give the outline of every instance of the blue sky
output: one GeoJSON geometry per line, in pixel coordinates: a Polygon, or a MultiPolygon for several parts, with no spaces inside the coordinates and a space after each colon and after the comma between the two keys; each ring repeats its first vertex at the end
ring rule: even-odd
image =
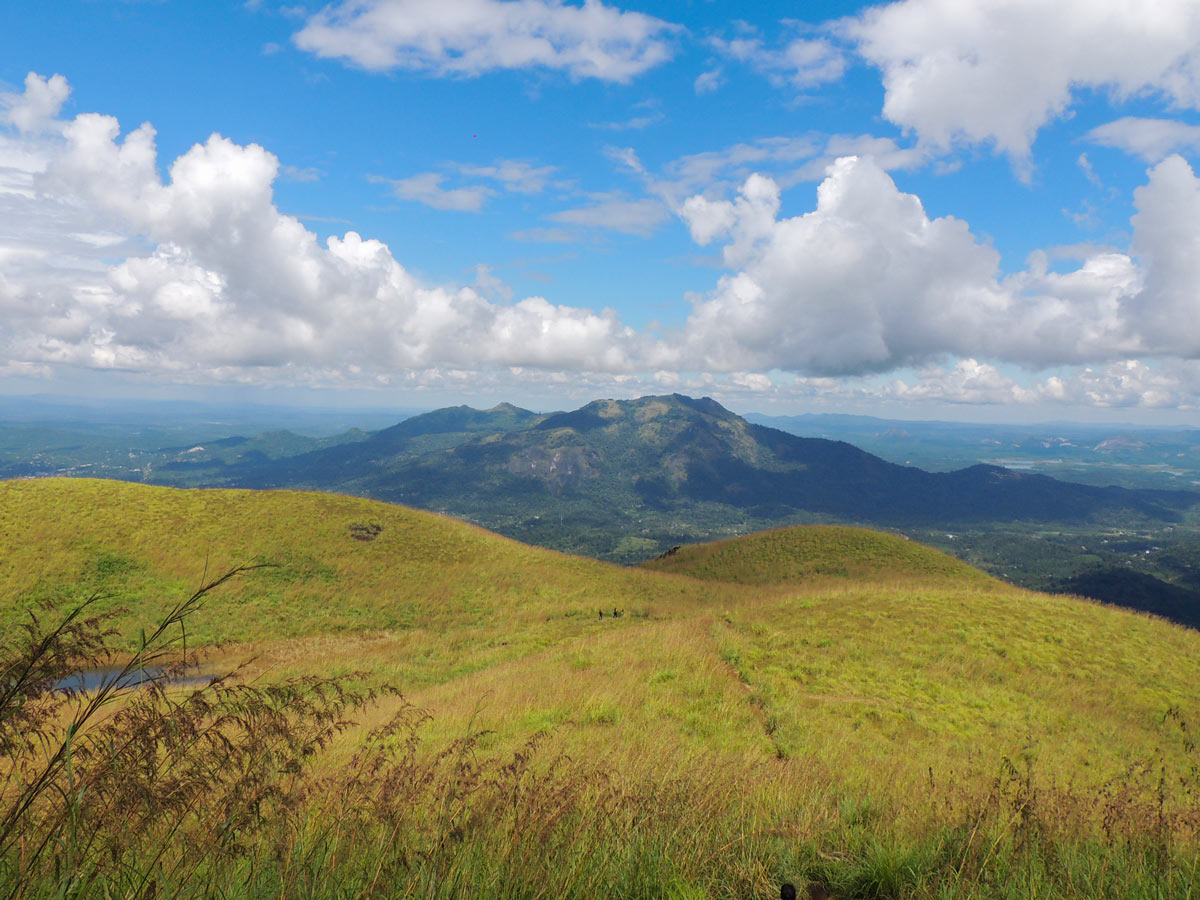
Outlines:
{"type": "Polygon", "coordinates": [[[1139,11],[1124,3],[907,0],[892,4],[667,2],[573,3],[544,0],[356,0],[334,3],[65,2],[0,11],[0,392],[135,395],[428,406],[510,400],[539,408],[665,391],[710,395],[738,410],[870,412],[924,418],[1192,421],[1200,395],[1200,186],[1193,169],[1200,144],[1200,9],[1185,0],[1161,0],[1139,11]]]}

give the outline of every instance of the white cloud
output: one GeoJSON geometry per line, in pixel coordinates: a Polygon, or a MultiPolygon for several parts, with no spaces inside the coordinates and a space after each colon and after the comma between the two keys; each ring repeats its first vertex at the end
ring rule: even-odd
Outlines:
{"type": "Polygon", "coordinates": [[[787,189],[801,182],[823,180],[836,159],[851,155],[872,157],[877,165],[886,170],[920,168],[929,157],[923,148],[901,146],[892,139],[863,134],[853,135],[808,133],[800,136],[762,138],[717,150],[687,155],[668,162],[658,174],[648,171],[632,148],[606,147],[606,154],[620,166],[640,178],[649,194],[660,199],[677,215],[688,197],[700,191],[708,199],[722,199],[753,174],[769,174],[779,187],[787,189]]]}
{"type": "Polygon", "coordinates": [[[557,170],[555,166],[535,166],[524,160],[501,159],[488,166],[478,166],[462,164],[455,164],[455,168],[464,176],[491,179],[500,184],[506,191],[525,194],[539,193],[545,188],[550,179],[557,170]]]}
{"type": "MultiPolygon", "coordinates": [[[[389,185],[393,194],[399,199],[417,202],[435,209],[443,210],[477,212],[481,210],[487,201],[499,193],[487,185],[471,184],[455,187],[443,187],[447,175],[437,172],[425,172],[401,179],[389,179],[378,176],[368,176],[370,181],[389,185]]],[[[447,167],[465,177],[487,179],[494,182],[508,193],[532,194],[543,191],[556,169],[552,166],[535,167],[526,161],[501,159],[488,166],[448,163],[447,167]]]]}
{"type": "Polygon", "coordinates": [[[905,402],[937,401],[945,403],[978,405],[983,404],[1006,405],[1034,402],[1038,396],[1037,391],[1021,386],[1013,379],[1004,375],[994,366],[970,358],[958,360],[952,367],[927,366],[918,372],[915,385],[899,378],[884,387],[878,392],[883,397],[905,402]]]}
{"type": "Polygon", "coordinates": [[[840,159],[818,189],[816,209],[802,216],[778,219],[779,191],[775,181],[756,174],[747,180],[736,200],[714,200],[698,194],[684,202],[680,213],[698,245],[723,241],[722,258],[729,270],[711,294],[696,299],[685,329],[686,356],[698,368],[763,371],[774,369],[839,375],[889,370],[953,357],[1010,361],[1035,368],[1146,356],[1200,358],[1200,253],[1200,181],[1182,159],[1173,156],[1150,171],[1147,185],[1135,192],[1134,259],[1124,253],[1095,249],[1073,271],[1052,271],[1047,253],[1033,253],[1026,270],[1001,278],[996,250],[975,238],[966,223],[948,216],[930,220],[917,197],[902,193],[873,159],[840,159]]]}
{"type": "Polygon", "coordinates": [[[547,219],[557,223],[612,230],[627,234],[645,236],[649,235],[670,218],[670,212],[662,202],[654,198],[632,199],[620,194],[594,194],[590,205],[573,209],[565,210],[550,214],[547,219]]]}
{"type": "Polygon", "coordinates": [[[553,228],[533,227],[512,232],[509,236],[516,240],[525,242],[546,243],[577,243],[580,237],[576,232],[562,228],[553,228]]]}
{"type": "Polygon", "coordinates": [[[1128,302],[1127,313],[1136,320],[1144,345],[1156,355],[1174,355],[1193,358],[1200,357],[1200,194],[1200,182],[1189,165],[1180,157],[1172,155],[1150,170],[1147,184],[1134,190],[1133,249],[1145,271],[1145,291],[1128,302]]]}
{"type": "Polygon", "coordinates": [[[696,301],[687,325],[689,349],[713,368],[764,370],[776,368],[820,374],[840,374],[892,368],[949,352],[971,355],[966,322],[978,309],[1003,306],[1003,297],[995,283],[998,255],[975,240],[963,222],[948,218],[929,221],[916,197],[900,193],[885,173],[869,159],[841,159],[818,189],[817,209],[801,217],[778,220],[779,191],[774,181],[758,175],[749,177],[736,201],[710,201],[698,196],[686,201],[682,214],[698,244],[705,245],[724,237],[723,260],[736,274],[723,277],[713,295],[696,301]]]}
{"type": "Polygon", "coordinates": [[[724,80],[722,71],[719,68],[706,71],[697,77],[694,82],[694,90],[697,95],[702,95],[714,92],[719,89],[724,80]]]}
{"type": "Polygon", "coordinates": [[[1081,153],[1077,159],[1077,164],[1084,174],[1088,181],[1096,187],[1103,188],[1103,182],[1097,174],[1093,166],[1086,153],[1081,153]]]}
{"type": "Polygon", "coordinates": [[[1085,139],[1104,146],[1113,147],[1142,158],[1151,163],[1160,161],[1173,152],[1188,151],[1195,152],[1200,151],[1200,126],[1191,125],[1175,120],[1133,117],[1125,117],[1095,128],[1085,134],[1085,139]]]}
{"type": "Polygon", "coordinates": [[[20,94],[0,94],[0,121],[13,125],[21,132],[34,132],[44,129],[52,122],[69,96],[70,88],[64,76],[56,74],[47,79],[29,71],[25,80],[25,91],[20,94]]]}
{"type": "Polygon", "coordinates": [[[1058,0],[1048,3],[1025,0],[902,0],[870,9],[840,24],[840,33],[856,43],[859,54],[882,70],[885,90],[884,117],[916,133],[922,142],[944,149],[957,142],[991,142],[1023,168],[1039,128],[1068,112],[1076,89],[1107,90],[1118,100],[1149,93],[1184,109],[1200,107],[1200,6],[1192,0],[1158,0],[1150,5],[1113,0],[1058,0]]]}
{"type": "Polygon", "coordinates": [[[1102,367],[1085,367],[1066,376],[1052,376],[1037,386],[1038,397],[1044,401],[1067,405],[1113,408],[1147,408],[1152,409],[1173,408],[1194,409],[1200,406],[1200,364],[1195,361],[1169,360],[1157,366],[1135,359],[1112,362],[1102,367]]]}
{"type": "Polygon", "coordinates": [[[884,171],[917,169],[928,161],[928,152],[922,147],[901,147],[895,140],[866,134],[860,135],[847,135],[835,134],[828,138],[820,155],[810,160],[781,181],[785,186],[790,182],[817,180],[823,179],[837,159],[848,156],[870,156],[884,171]]]}
{"type": "Polygon", "coordinates": [[[635,116],[625,120],[588,123],[589,127],[600,130],[613,131],[640,131],[663,120],[664,116],[660,111],[651,114],[635,116]]]}
{"type": "MultiPolygon", "coordinates": [[[[186,380],[307,381],[371,380],[402,370],[435,367],[477,370],[508,365],[620,372],[656,354],[651,344],[620,323],[615,313],[559,306],[535,296],[510,304],[491,303],[472,288],[447,289],[420,285],[393,257],[387,245],[350,232],[322,243],[297,220],[275,208],[272,187],[281,170],[277,158],[258,145],[241,146],[216,134],[170,163],[167,181],[160,177],[154,130],[147,124],[122,137],[115,118],[86,113],[64,124],[53,137],[0,133],[0,158],[27,160],[21,190],[0,189],[0,299],[6,328],[0,334],[0,364],[7,372],[50,365],[129,370],[186,380]]],[[[480,286],[498,289],[481,270],[480,286]]]]}
{"type": "Polygon", "coordinates": [[[513,390],[541,395],[545,408],[560,408],[567,398],[585,402],[598,396],[622,398],[671,392],[713,397],[737,410],[761,408],[763,404],[783,404],[785,409],[800,400],[810,409],[823,407],[838,411],[864,407],[886,415],[896,415],[896,410],[953,406],[986,406],[1008,411],[1020,408],[1058,417],[1086,408],[1158,411],[1171,409],[1192,410],[1200,407],[1200,363],[1175,361],[1152,364],[1135,359],[1074,369],[1050,377],[1017,381],[996,367],[970,358],[941,366],[929,365],[890,379],[858,377],[844,378],[798,377],[776,372],[770,374],[737,372],[722,374],[667,370],[638,374],[576,373],[521,369],[497,370],[485,373],[436,368],[404,373],[403,382],[407,389],[443,388],[512,397],[513,390]]]}
{"type": "Polygon", "coordinates": [[[789,86],[799,89],[806,89],[841,79],[846,69],[846,60],[841,50],[825,38],[810,39],[797,37],[781,48],[769,48],[757,36],[744,36],[731,39],[714,38],[709,42],[721,54],[750,66],[765,76],[776,86],[789,86]]]}
{"type": "Polygon", "coordinates": [[[814,135],[763,138],[747,143],[741,143],[719,150],[687,155],[669,163],[664,170],[667,177],[681,186],[693,189],[706,187],[720,178],[744,178],[761,166],[784,165],[811,157],[820,151],[820,139],[814,135]]]}
{"type": "Polygon", "coordinates": [[[435,4],[422,0],[344,0],[313,15],[293,39],[297,46],[322,57],[342,59],[371,70],[407,69],[438,75],[476,76],[492,70],[537,67],[563,71],[573,78],[593,78],[624,83],[671,57],[668,39],[678,27],[643,13],[622,11],[594,0],[575,6],[556,0],[446,0],[435,4]]]}
{"type": "MultiPolygon", "coordinates": [[[[1098,366],[1075,367],[1056,375],[1019,381],[994,366],[971,359],[962,359],[948,365],[928,365],[897,379],[874,384],[862,379],[841,380],[820,393],[859,401],[913,404],[924,403],[1038,407],[1048,412],[1056,408],[1193,409],[1200,405],[1200,361],[1170,360],[1152,363],[1136,359],[1118,360],[1098,366]]],[[[807,388],[812,379],[799,379],[797,383],[807,388]]]]}
{"type": "Polygon", "coordinates": [[[512,299],[514,293],[502,279],[494,275],[490,266],[481,263],[474,266],[475,278],[473,286],[478,293],[485,297],[492,298],[499,298],[507,301],[512,299]]]}
{"type": "Polygon", "coordinates": [[[426,172],[401,179],[387,179],[376,176],[369,177],[372,182],[389,184],[392,194],[399,199],[417,202],[435,209],[443,210],[479,212],[488,198],[495,195],[495,191],[483,185],[454,188],[442,188],[445,177],[442,173],[426,172]]]}
{"type": "Polygon", "coordinates": [[[675,212],[689,195],[698,191],[721,195],[736,182],[741,182],[754,172],[793,165],[798,161],[808,159],[820,152],[822,140],[812,134],[798,137],[762,138],[749,143],[741,143],[719,150],[688,155],[666,163],[660,175],[648,171],[632,148],[607,148],[608,157],[642,180],[649,194],[660,199],[675,212]]]}
{"type": "Polygon", "coordinates": [[[761,373],[734,372],[729,375],[729,380],[732,385],[754,393],[763,393],[771,391],[774,386],[769,376],[761,373]]]}
{"type": "Polygon", "coordinates": [[[320,170],[314,167],[306,167],[302,168],[291,165],[287,165],[283,167],[281,178],[284,180],[303,183],[312,183],[320,180],[322,174],[320,170]]]}
{"type": "MultiPolygon", "coordinates": [[[[115,118],[86,113],[69,120],[43,121],[35,131],[0,128],[0,372],[41,374],[63,366],[115,369],[180,380],[342,384],[484,383],[469,374],[521,368],[512,380],[620,385],[639,392],[666,381],[700,393],[708,385],[732,395],[849,396],[936,402],[1088,403],[1092,405],[1195,406],[1200,377],[1200,178],[1176,155],[1153,167],[1136,193],[1131,251],[1084,245],[1069,251],[1079,262],[1063,269],[1064,250],[1033,254],[1022,271],[1003,277],[997,252],[954,217],[929,218],[917,197],[900,192],[879,163],[867,157],[839,159],[818,188],[815,208],[803,215],[781,218],[778,184],[760,173],[749,176],[734,199],[699,192],[679,201],[678,211],[698,245],[719,245],[727,272],[710,294],[694,298],[688,322],[667,342],[629,329],[612,312],[560,306],[538,296],[507,302],[507,287],[486,267],[476,267],[474,287],[432,287],[419,283],[382,243],[352,232],[322,242],[297,219],[275,208],[273,189],[282,167],[269,151],[213,135],[163,167],[149,124],[122,135],[115,118]],[[1035,382],[1017,382],[1001,368],[1006,361],[1035,369],[1073,365],[1087,368],[1035,382]],[[916,365],[920,374],[882,387],[828,376],[864,376],[916,365]]],[[[806,138],[741,145],[721,154],[687,158],[670,167],[677,184],[717,177],[762,158],[780,166],[824,146],[806,138]]],[[[589,206],[555,214],[560,223],[648,233],[670,214],[663,200],[603,194],[589,206]]],[[[549,168],[503,160],[470,173],[513,190],[533,189],[550,175],[549,168]]],[[[631,150],[614,154],[635,172],[645,171],[631,150]]],[[[568,238],[566,229],[545,229],[539,239],[568,238]]]]}

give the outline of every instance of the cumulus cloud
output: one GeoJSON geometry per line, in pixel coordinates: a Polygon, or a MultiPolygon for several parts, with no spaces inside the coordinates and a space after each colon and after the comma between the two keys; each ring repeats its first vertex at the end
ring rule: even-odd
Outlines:
{"type": "Polygon", "coordinates": [[[1168,360],[1155,366],[1136,358],[1113,362],[1101,367],[1088,366],[1065,376],[1053,376],[1035,386],[1040,400],[1068,405],[1093,406],[1107,408],[1144,408],[1153,409],[1170,408],[1195,409],[1200,403],[1200,363],[1193,360],[1168,360]]]}
{"type": "MultiPolygon", "coordinates": [[[[822,393],[859,402],[918,404],[924,403],[1037,407],[1042,409],[1090,407],[1152,410],[1169,409],[1195,409],[1200,403],[1200,362],[1174,359],[1152,362],[1136,359],[1118,360],[1101,365],[1076,367],[1052,376],[1015,378],[993,365],[973,359],[962,359],[946,365],[928,365],[891,380],[841,379],[822,393]]],[[[798,379],[794,385],[776,385],[777,392],[811,391],[813,379],[798,379]]]]}
{"type": "Polygon", "coordinates": [[[64,76],[56,74],[47,79],[30,71],[25,80],[25,91],[20,94],[0,94],[0,121],[12,125],[22,132],[32,132],[42,130],[52,123],[70,94],[70,88],[64,76]]]}
{"type": "Polygon", "coordinates": [[[816,208],[805,215],[780,219],[779,187],[761,174],[749,177],[735,200],[715,200],[696,194],[679,211],[697,244],[721,242],[723,264],[731,270],[710,294],[696,298],[686,326],[687,352],[710,368],[844,375],[926,364],[950,357],[1012,361],[1033,368],[1113,360],[1141,355],[1200,358],[1200,253],[1200,182],[1185,161],[1173,156],[1149,172],[1147,185],[1135,192],[1134,257],[1096,248],[1073,271],[1054,271],[1047,253],[1034,253],[1023,271],[1001,278],[998,253],[955,217],[928,218],[918,197],[900,192],[885,171],[870,158],[843,157],[818,188],[816,208]]]}
{"type": "Polygon", "coordinates": [[[959,360],[950,367],[927,366],[918,372],[914,383],[898,379],[879,389],[879,397],[905,402],[935,401],[944,403],[978,405],[1008,405],[1034,402],[1038,397],[1038,391],[1022,386],[1010,377],[1003,374],[994,366],[970,358],[959,360]]]}
{"type": "Polygon", "coordinates": [[[970,353],[963,340],[965,320],[976,311],[1004,303],[995,283],[998,254],[976,241],[963,222],[949,218],[929,221],[916,197],[899,192],[884,171],[868,159],[841,159],[818,190],[817,209],[803,216],[778,220],[779,189],[773,180],[757,175],[749,177],[735,201],[711,201],[699,196],[685,202],[682,213],[695,241],[703,246],[723,238],[725,266],[741,271],[722,278],[714,294],[696,302],[687,325],[691,349],[719,368],[766,369],[777,368],[831,374],[887,369],[946,352],[970,353]]]}
{"type": "Polygon", "coordinates": [[[858,53],[882,71],[885,90],[884,117],[917,134],[922,142],[946,149],[957,141],[990,142],[1024,166],[1039,128],[1068,112],[1075,89],[1107,90],[1118,100],[1149,93],[1183,109],[1200,107],[1200,7],[1192,0],[1159,0],[1149,7],[1117,0],[1059,0],[1053,3],[1015,2],[1008,0],[902,0],[873,8],[839,25],[840,34],[855,43],[858,53]]]}
{"type": "MultiPolygon", "coordinates": [[[[274,205],[281,164],[269,150],[213,135],[164,167],[148,123],[124,134],[112,117],[92,114],[48,121],[42,111],[36,128],[23,130],[7,118],[0,137],[0,373],[38,375],[60,366],[124,370],[185,380],[383,384],[475,384],[470,373],[548,384],[569,381],[643,391],[670,383],[682,390],[762,396],[872,396],[917,402],[1076,403],[1156,407],[1195,405],[1200,369],[1200,181],[1184,159],[1172,155],[1150,169],[1134,197],[1133,240],[1128,252],[1095,246],[1075,247],[1072,263],[1060,253],[1033,253],[1021,271],[1004,276],[996,251],[959,218],[929,218],[918,198],[900,191],[879,161],[867,156],[838,158],[818,187],[815,206],[803,215],[783,216],[779,183],[759,173],[747,176],[735,197],[702,191],[669,203],[617,194],[593,195],[589,206],[556,214],[557,223],[648,233],[676,209],[696,244],[718,247],[727,272],[709,293],[693,298],[690,316],[668,340],[634,332],[611,311],[559,306],[540,296],[509,301],[506,286],[486,267],[474,268],[474,286],[438,287],[419,283],[383,243],[351,231],[324,241],[274,205]],[[1015,381],[1004,363],[1030,368],[1083,366],[1041,381],[1015,381]],[[880,386],[878,374],[906,368],[919,374],[880,386]]],[[[761,160],[818,159],[823,142],[805,138],[740,145],[722,154],[686,158],[672,167],[676,185],[716,177],[761,160]]],[[[487,179],[493,190],[532,191],[553,174],[549,168],[500,160],[490,166],[459,167],[463,175],[487,179]]],[[[54,79],[34,79],[34,99],[9,102],[4,109],[41,108],[54,79]]],[[[613,151],[632,170],[645,172],[633,151],[613,151]]],[[[564,239],[569,231],[550,228],[530,239],[564,239]]]]}
{"type": "Polygon", "coordinates": [[[259,145],[239,145],[216,134],[173,161],[161,178],[153,128],[146,124],[122,136],[115,118],[86,113],[61,124],[53,138],[0,135],[0,158],[25,160],[17,190],[0,187],[0,223],[22,222],[22,228],[0,226],[0,297],[6,328],[0,335],[0,362],[7,366],[65,365],[156,372],[186,378],[290,378],[301,372],[332,378],[385,373],[420,367],[481,368],[512,365],[621,371],[654,354],[648,342],[621,324],[614,312],[564,307],[534,296],[509,304],[491,303],[472,288],[449,289],[420,285],[381,242],[350,232],[322,243],[294,217],[283,214],[273,204],[273,185],[281,170],[277,158],[259,145]]]}
{"type": "Polygon", "coordinates": [[[642,13],[622,11],[597,0],[587,0],[581,5],[569,5],[559,0],[446,0],[437,4],[419,0],[344,0],[315,13],[292,39],[298,47],[322,57],[341,59],[370,70],[406,69],[441,76],[477,76],[493,70],[535,67],[563,71],[573,78],[590,78],[623,83],[672,57],[670,37],[679,27],[642,13]]]}
{"type": "Polygon", "coordinates": [[[1133,249],[1145,271],[1145,290],[1127,304],[1126,312],[1135,319],[1144,344],[1158,355],[1200,358],[1200,201],[1200,180],[1180,156],[1170,156],[1150,170],[1147,183],[1134,191],[1133,249]]]}
{"type": "Polygon", "coordinates": [[[1135,117],[1124,117],[1093,129],[1085,135],[1085,139],[1104,146],[1113,147],[1142,158],[1148,162],[1158,162],[1173,153],[1183,151],[1200,152],[1200,126],[1190,125],[1176,120],[1135,117]]]}

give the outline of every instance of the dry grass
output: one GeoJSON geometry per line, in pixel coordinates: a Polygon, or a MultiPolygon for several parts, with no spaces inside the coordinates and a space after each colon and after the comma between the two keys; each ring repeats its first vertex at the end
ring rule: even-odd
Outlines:
{"type": "MultiPolygon", "coordinates": [[[[120,660],[147,654],[139,628],[187,602],[206,545],[212,562],[283,561],[225,584],[164,631],[205,647],[208,672],[240,667],[238,679],[195,692],[133,692],[81,730],[69,778],[63,765],[19,829],[76,854],[72,869],[34,869],[16,842],[3,844],[0,884],[37,883],[24,896],[48,896],[79,878],[78,896],[125,896],[210,895],[196,885],[220,883],[222,896],[461,896],[468,883],[500,896],[766,896],[783,879],[817,878],[849,897],[1184,896],[1196,886],[1196,753],[1186,727],[1199,719],[1198,635],[1160,621],[1076,600],[1019,591],[890,535],[820,528],[694,551],[707,579],[609,566],[525,547],[444,518],[355,499],[296,493],[187,492],[99,482],[0,483],[0,557],[7,569],[0,618],[27,620],[31,594],[71,604],[83,592],[105,591],[42,654],[44,678],[113,653],[120,660]],[[197,837],[228,819],[231,849],[197,837]],[[119,772],[147,772],[131,794],[119,772]],[[364,541],[350,527],[364,522],[381,528],[364,541]],[[770,564],[786,573],[782,584],[764,583],[770,564]],[[258,778],[261,796],[234,776],[258,778]]],[[[44,739],[31,757],[10,739],[8,795],[32,782],[28,765],[54,757],[71,709],[43,692],[4,708],[11,724],[38,709],[44,739]]],[[[6,629],[12,660],[36,652],[35,633],[6,629]]]]}

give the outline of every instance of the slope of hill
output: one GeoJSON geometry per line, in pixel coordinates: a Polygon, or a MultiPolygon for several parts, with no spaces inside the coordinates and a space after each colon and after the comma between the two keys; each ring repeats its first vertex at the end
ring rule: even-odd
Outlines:
{"type": "MultiPolygon", "coordinates": [[[[497,619],[514,628],[527,617],[596,615],[596,609],[618,603],[633,610],[649,601],[647,578],[635,571],[524,545],[440,515],[343,495],[281,491],[185,490],[88,479],[38,479],[0,482],[0,586],[6,599],[0,609],[0,620],[12,622],[22,600],[60,596],[74,599],[97,591],[106,597],[100,608],[125,608],[127,621],[144,621],[164,604],[188,594],[204,576],[239,565],[269,563],[270,567],[249,573],[192,622],[193,639],[207,642],[302,636],[322,632],[435,626],[497,619]]],[[[713,593],[699,584],[678,591],[680,598],[697,600],[713,593]]]]}
{"type": "Polygon", "coordinates": [[[820,754],[839,742],[864,754],[897,752],[910,776],[957,758],[977,740],[1011,751],[1028,727],[1045,747],[1047,767],[1061,773],[1090,758],[1095,772],[1110,771],[1134,746],[1147,753],[1162,740],[1162,713],[1168,707],[1200,708],[1200,689],[1193,671],[1200,635],[1152,619],[1077,600],[1024,592],[900,537],[845,528],[788,529],[681,551],[654,565],[705,578],[615,566],[529,547],[437,515],[345,496],[286,492],[186,491],[74,478],[0,482],[0,621],[19,621],[32,598],[71,600],[99,590],[105,608],[125,610],[117,624],[128,635],[210,573],[238,563],[269,562],[222,591],[189,625],[189,642],[250,644],[279,671],[365,670],[393,681],[456,728],[483,694],[496,691],[488,726],[514,740],[554,723],[585,741],[602,734],[621,734],[620,747],[640,746],[649,727],[659,742],[688,751],[820,754]],[[611,711],[611,721],[586,723],[577,714],[591,703],[611,711]],[[763,711],[777,722],[769,734],[752,724],[763,711]],[[734,710],[738,724],[736,735],[720,725],[734,710]]]}
{"type": "MultiPolygon", "coordinates": [[[[1072,598],[1024,592],[895,536],[843,528],[788,529],[679,552],[658,564],[678,573],[624,568],[529,547],[440,516],[351,497],[293,492],[191,491],[77,479],[0,482],[0,630],[11,637],[38,598],[67,604],[98,591],[127,642],[209,572],[243,561],[272,563],[222,587],[188,625],[188,642],[213,647],[208,665],[223,668],[252,655],[241,677],[265,685],[299,674],[400,688],[406,699],[387,698],[362,721],[375,726],[409,703],[433,716],[407,752],[423,754],[417,774],[459,760],[445,790],[414,807],[431,829],[454,811],[454,830],[435,831],[420,854],[380,832],[370,846],[402,846],[393,877],[409,880],[461,844],[482,879],[537,858],[556,861],[544,884],[613,861],[643,880],[623,892],[632,897],[759,893],[789,871],[818,874],[845,896],[926,896],[939,884],[958,885],[948,896],[1006,896],[995,884],[1097,898],[1143,878],[1178,889],[1173,859],[1190,844],[1140,846],[1145,832],[1184,842],[1194,789],[1192,745],[1177,723],[1198,721],[1200,635],[1155,619],[1072,598]],[[577,782],[554,779],[577,762],[589,766],[577,782]],[[489,801],[482,771],[510,791],[489,801]],[[1003,859],[1004,877],[984,873],[1003,859]],[[479,769],[510,757],[511,768],[479,769]],[[597,841],[581,850],[573,835],[597,841]]],[[[350,746],[338,743],[323,764],[339,766],[350,746]]],[[[361,816],[360,806],[325,815],[361,816]]],[[[448,877],[438,862],[428,878],[448,877]]]]}
{"type": "Polygon", "coordinates": [[[643,568],[707,580],[760,585],[798,584],[822,576],[832,576],[845,579],[902,579],[926,576],[957,579],[964,584],[980,583],[987,578],[982,572],[948,555],[911,541],[900,535],[843,526],[793,526],[705,544],[676,547],[642,564],[643,568]]]}

